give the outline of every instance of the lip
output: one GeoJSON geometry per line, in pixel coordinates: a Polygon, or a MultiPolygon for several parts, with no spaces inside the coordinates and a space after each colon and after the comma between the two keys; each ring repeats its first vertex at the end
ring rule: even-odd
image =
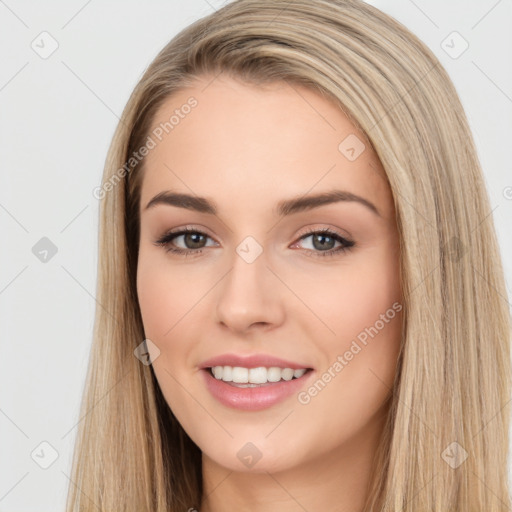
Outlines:
{"type": "Polygon", "coordinates": [[[280,381],[276,383],[271,383],[255,387],[248,387],[246,388],[233,386],[221,380],[216,379],[212,374],[208,366],[199,371],[203,376],[207,388],[213,397],[217,399],[221,404],[231,408],[248,411],[257,411],[266,409],[285,400],[291,396],[298,393],[301,389],[305,387],[310,379],[316,372],[310,369],[300,377],[287,381],[280,381]]]}
{"type": "Polygon", "coordinates": [[[253,354],[245,356],[234,354],[224,354],[208,359],[199,365],[199,369],[207,369],[216,366],[235,366],[248,368],[267,367],[275,367],[297,369],[313,369],[309,365],[290,361],[266,354],[253,354]]]}

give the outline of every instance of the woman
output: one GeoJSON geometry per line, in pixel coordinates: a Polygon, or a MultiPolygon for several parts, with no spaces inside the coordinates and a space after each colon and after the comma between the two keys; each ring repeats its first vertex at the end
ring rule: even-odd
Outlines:
{"type": "Polygon", "coordinates": [[[398,22],[363,2],[352,0],[239,0],[188,26],[159,53],[136,87],[124,111],[109,151],[101,189],[100,261],[95,332],[67,510],[135,510],[216,512],[220,510],[501,511],[510,506],[507,475],[510,318],[499,251],[482,174],[465,114],[449,77],[429,49],[398,22]]]}

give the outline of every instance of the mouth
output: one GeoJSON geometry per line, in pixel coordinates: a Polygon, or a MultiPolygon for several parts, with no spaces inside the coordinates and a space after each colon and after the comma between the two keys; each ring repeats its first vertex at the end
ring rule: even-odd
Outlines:
{"type": "Polygon", "coordinates": [[[298,393],[307,386],[315,372],[312,368],[257,367],[253,368],[222,366],[203,367],[201,372],[204,376],[204,384],[212,396],[221,404],[230,408],[245,411],[260,411],[269,408],[287,400],[298,393]]]}

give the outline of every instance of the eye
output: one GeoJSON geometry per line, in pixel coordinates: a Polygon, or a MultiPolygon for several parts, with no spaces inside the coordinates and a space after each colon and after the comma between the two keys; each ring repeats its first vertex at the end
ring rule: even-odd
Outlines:
{"type": "MultiPolygon", "coordinates": [[[[176,231],[172,231],[165,234],[153,244],[165,247],[166,252],[188,256],[201,254],[203,248],[208,247],[203,243],[210,237],[205,233],[191,227],[187,227],[176,231]],[[174,241],[181,238],[186,248],[174,247],[174,241]]],[[[334,256],[350,249],[355,246],[354,242],[343,237],[338,233],[329,229],[317,230],[314,229],[301,236],[300,240],[312,238],[312,249],[306,250],[314,257],[319,257],[334,256]],[[337,242],[341,245],[335,249],[330,247],[337,242]]]]}
{"type": "Polygon", "coordinates": [[[160,239],[155,242],[155,245],[164,246],[167,252],[178,254],[188,255],[193,253],[200,254],[205,246],[202,245],[205,239],[210,238],[208,235],[196,229],[186,227],[178,231],[165,233],[160,239]],[[185,248],[173,247],[171,244],[172,240],[182,238],[182,242],[185,243],[185,248]]]}
{"type": "Polygon", "coordinates": [[[305,235],[301,236],[300,240],[304,240],[312,237],[311,247],[314,248],[310,255],[314,257],[321,257],[334,256],[349,250],[356,245],[354,242],[343,237],[338,233],[329,229],[319,230],[311,229],[305,235]],[[332,248],[337,241],[340,245],[337,249],[332,248]]]}

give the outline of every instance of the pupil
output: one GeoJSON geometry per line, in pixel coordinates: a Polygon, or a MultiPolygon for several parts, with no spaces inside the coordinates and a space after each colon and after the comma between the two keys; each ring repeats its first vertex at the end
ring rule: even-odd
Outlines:
{"type": "MultiPolygon", "coordinates": [[[[191,240],[192,238],[192,248],[198,248],[193,245],[201,242],[200,241],[196,239],[200,238],[199,239],[203,237],[204,236],[198,233],[193,233],[191,234],[187,234],[186,237],[185,236],[187,242],[191,240]]],[[[189,245],[188,243],[185,245],[189,245]]]]}
{"type": "Polygon", "coordinates": [[[333,242],[333,238],[332,237],[328,235],[324,235],[320,234],[321,235],[316,235],[314,238],[313,245],[318,249],[324,249],[326,248],[325,239],[329,239],[333,242]],[[317,242],[320,239],[322,239],[322,242],[317,245],[316,241],[317,242]]]}

